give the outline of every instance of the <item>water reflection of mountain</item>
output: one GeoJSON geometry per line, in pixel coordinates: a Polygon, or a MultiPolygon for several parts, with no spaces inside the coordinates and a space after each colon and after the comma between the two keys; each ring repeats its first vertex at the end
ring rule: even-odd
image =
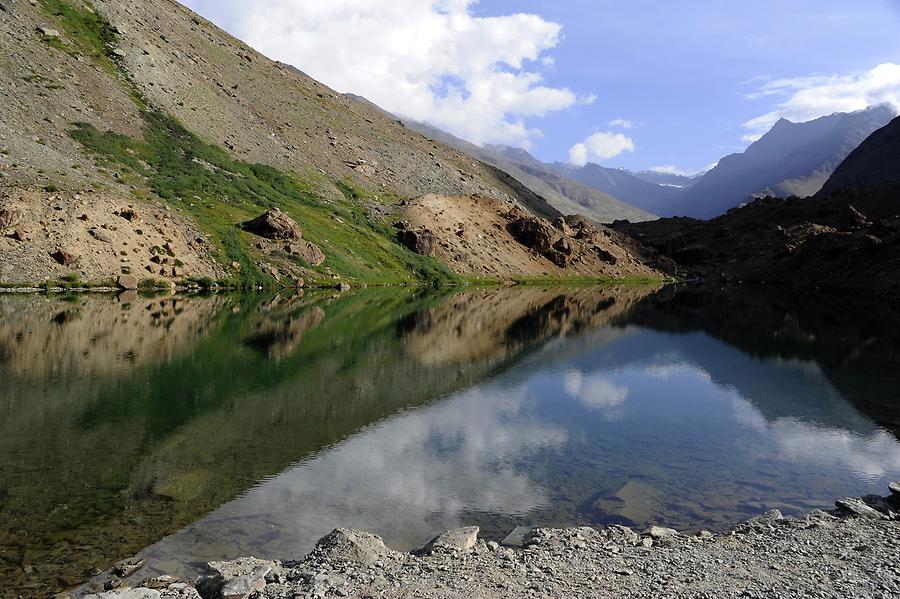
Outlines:
{"type": "Polygon", "coordinates": [[[876,303],[845,296],[833,297],[826,295],[796,297],[766,289],[748,287],[739,294],[712,294],[683,289],[675,293],[668,290],[647,299],[622,322],[677,334],[704,333],[758,360],[779,361],[784,367],[753,373],[744,368],[733,369],[726,353],[713,351],[697,336],[697,346],[692,349],[690,340],[683,344],[683,350],[724,384],[735,386],[753,400],[768,420],[792,416],[815,422],[845,426],[853,422],[837,398],[824,395],[819,403],[801,401],[799,394],[791,392],[790,370],[805,369],[808,376],[824,376],[837,391],[839,396],[873,421],[900,437],[900,309],[887,303],[876,303]],[[758,394],[757,390],[776,391],[758,394]]]}
{"type": "Polygon", "coordinates": [[[95,568],[102,568],[200,517],[264,479],[386,417],[480,381],[551,338],[599,325],[622,314],[651,290],[528,290],[484,290],[469,294],[441,294],[380,290],[339,297],[217,298],[127,298],[126,302],[80,297],[71,302],[31,298],[4,299],[0,305],[0,574],[13,594],[45,594],[80,582],[95,568]]]}

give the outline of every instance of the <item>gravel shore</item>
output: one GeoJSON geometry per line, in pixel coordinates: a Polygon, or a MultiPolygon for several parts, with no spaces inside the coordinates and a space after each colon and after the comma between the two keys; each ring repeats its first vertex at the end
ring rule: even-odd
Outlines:
{"type": "Polygon", "coordinates": [[[567,597],[733,597],[764,598],[787,597],[881,598],[900,597],[900,484],[894,483],[891,496],[839,500],[833,512],[815,511],[799,518],[785,518],[776,510],[748,521],[719,536],[707,533],[685,536],[670,529],[655,527],[641,533],[617,525],[606,528],[534,529],[521,536],[519,547],[478,540],[476,527],[447,531],[416,553],[393,552],[375,535],[341,528],[320,540],[315,550],[302,561],[267,561],[250,558],[208,564],[207,571],[191,584],[164,577],[143,581],[140,587],[128,590],[113,577],[106,581],[107,587],[122,586],[90,597],[97,599],[152,599],[174,597],[214,599],[332,597],[438,598],[567,597]]]}

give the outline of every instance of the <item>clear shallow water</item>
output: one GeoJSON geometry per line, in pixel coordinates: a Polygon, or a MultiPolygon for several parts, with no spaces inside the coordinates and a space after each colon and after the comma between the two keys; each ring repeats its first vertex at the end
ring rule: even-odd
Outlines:
{"type": "Polygon", "coordinates": [[[0,535],[1,575],[24,591],[71,586],[146,546],[147,571],[188,572],[194,563],[249,554],[272,558],[299,557],[336,525],[378,531],[394,548],[412,549],[441,529],[477,523],[488,536],[502,537],[517,525],[664,524],[681,529],[721,529],[772,507],[791,513],[829,506],[838,495],[883,492],[888,479],[900,478],[898,387],[900,362],[893,309],[827,300],[801,307],[781,297],[706,298],[697,294],[628,289],[562,290],[487,290],[440,296],[374,290],[346,297],[141,299],[77,298],[71,303],[39,298],[0,299],[0,535]]]}

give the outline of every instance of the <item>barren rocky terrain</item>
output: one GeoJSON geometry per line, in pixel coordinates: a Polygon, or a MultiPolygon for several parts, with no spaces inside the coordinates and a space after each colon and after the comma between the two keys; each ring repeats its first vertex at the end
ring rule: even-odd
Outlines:
{"type": "MultiPolygon", "coordinates": [[[[242,286],[314,284],[370,284],[445,279],[451,274],[436,259],[417,257],[397,243],[389,227],[400,202],[432,194],[456,198],[482,198],[552,220],[561,214],[538,195],[505,172],[411,130],[376,107],[335,92],[295,69],[269,60],[172,0],[145,0],[134,3],[76,0],[3,0],[0,21],[0,211],[20,210],[23,218],[2,230],[3,284],[50,282],[73,273],[94,283],[125,275],[176,280],[208,278],[242,286]],[[292,252],[235,230],[236,225],[277,206],[297,222],[307,240],[321,250],[323,259],[310,261],[306,252],[292,252]],[[128,206],[159,226],[146,233],[181,246],[177,265],[155,270],[144,250],[160,245],[157,239],[126,239],[128,228],[105,220],[128,206]],[[78,269],[50,257],[61,250],[80,257],[78,269]],[[84,232],[106,225],[112,242],[85,237],[84,232]]],[[[496,268],[466,269],[466,274],[493,276],[496,268]]],[[[525,275],[544,270],[531,264],[525,273],[506,267],[508,274],[525,275]]]]}
{"type": "Polygon", "coordinates": [[[426,230],[434,237],[433,254],[457,273],[474,276],[512,277],[517,276],[565,277],[574,275],[599,276],[615,279],[657,276],[654,271],[634,258],[621,235],[582,217],[557,218],[554,222],[532,216],[501,201],[481,196],[455,197],[430,194],[407,203],[400,215],[408,221],[408,230],[426,230]]]}
{"type": "Polygon", "coordinates": [[[831,513],[819,510],[799,518],[784,518],[777,509],[735,526],[730,532],[718,535],[705,532],[687,535],[657,526],[640,533],[616,524],[607,528],[535,529],[508,537],[502,544],[479,539],[477,526],[444,532],[416,553],[390,551],[376,535],[340,528],[321,540],[312,554],[299,561],[272,562],[250,558],[211,563],[193,585],[167,576],[144,580],[138,588],[128,589],[121,579],[139,580],[140,562],[125,562],[99,585],[117,589],[89,596],[97,599],[216,598],[383,597],[387,598],[558,597],[834,597],[894,598],[900,594],[900,568],[896,560],[900,546],[900,484],[894,483],[891,497],[844,498],[831,513]]]}

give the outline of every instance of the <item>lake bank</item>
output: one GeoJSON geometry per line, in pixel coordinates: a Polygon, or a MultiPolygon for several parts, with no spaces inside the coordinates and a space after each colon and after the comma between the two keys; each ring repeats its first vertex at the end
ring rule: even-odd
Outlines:
{"type": "MultiPolygon", "coordinates": [[[[389,550],[376,535],[341,529],[320,540],[315,550],[299,562],[266,561],[248,558],[210,564],[193,586],[166,576],[147,580],[136,590],[119,588],[93,598],[118,599],[170,597],[283,598],[314,597],[456,598],[505,597],[765,597],[794,596],[839,597],[896,597],[900,590],[900,567],[895,563],[900,544],[900,484],[893,483],[889,498],[869,497],[837,501],[837,509],[828,512],[817,510],[797,518],[785,518],[776,510],[741,523],[725,534],[700,533],[687,537],[667,528],[653,527],[641,535],[622,525],[603,528],[535,529],[525,535],[522,548],[477,540],[477,527],[445,532],[417,553],[403,553],[389,550]]],[[[109,588],[123,583],[114,576],[104,581],[109,588]]]]}

